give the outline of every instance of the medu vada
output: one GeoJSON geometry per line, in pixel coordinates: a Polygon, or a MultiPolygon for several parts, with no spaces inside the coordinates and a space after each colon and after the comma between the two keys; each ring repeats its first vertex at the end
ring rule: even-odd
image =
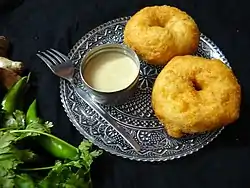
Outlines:
{"type": "Polygon", "coordinates": [[[178,138],[188,134],[203,133],[201,132],[211,131],[234,122],[239,118],[241,98],[241,88],[232,70],[220,60],[214,59],[207,59],[197,56],[187,55],[185,56],[177,56],[170,60],[168,64],[164,67],[157,77],[154,84],[152,92],[152,106],[156,116],[163,125],[168,134],[173,137],[178,138]]]}
{"type": "Polygon", "coordinates": [[[124,32],[124,43],[132,49],[144,60],[149,64],[158,65],[166,65],[169,60],[175,56],[180,55],[192,55],[197,51],[199,42],[200,34],[198,27],[194,20],[185,12],[177,8],[169,6],[164,5],[162,6],[158,6],[146,7],[142,9],[133,15],[128,21],[125,27],[124,32]]]}

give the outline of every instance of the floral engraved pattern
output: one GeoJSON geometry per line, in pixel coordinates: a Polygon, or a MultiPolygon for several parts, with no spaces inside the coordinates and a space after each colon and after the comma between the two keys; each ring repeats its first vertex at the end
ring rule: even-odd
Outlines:
{"type": "Polygon", "coordinates": [[[160,71],[159,68],[152,66],[148,65],[144,62],[142,62],[141,65],[139,81],[139,88],[143,90],[151,89],[155,80],[157,76],[160,71]]]}
{"type": "MultiPolygon", "coordinates": [[[[139,143],[142,149],[139,153],[135,152],[113,128],[100,116],[90,107],[85,103],[81,99],[74,91],[71,85],[66,81],[61,79],[60,84],[60,95],[63,106],[71,122],[82,135],[99,147],[115,155],[133,160],[144,161],[164,161],[173,159],[183,157],[197,151],[206,145],[219,135],[223,128],[215,131],[198,135],[194,135],[179,139],[175,139],[168,136],[162,125],[155,116],[151,104],[151,93],[154,82],[162,67],[158,67],[150,65],[141,60],[141,65],[138,90],[126,103],[116,106],[102,106],[110,115],[114,117],[119,124],[139,143]]],[[[123,43],[123,30],[129,17],[125,17],[110,21],[94,29],[81,38],[74,46],[69,54],[69,56],[74,63],[76,72],[74,78],[75,83],[84,89],[80,79],[79,66],[81,60],[87,51],[98,45],[109,43],[123,43]]],[[[215,44],[207,37],[201,34],[199,46],[196,55],[208,58],[217,58],[222,60],[226,65],[230,66],[227,60],[215,44]]]]}

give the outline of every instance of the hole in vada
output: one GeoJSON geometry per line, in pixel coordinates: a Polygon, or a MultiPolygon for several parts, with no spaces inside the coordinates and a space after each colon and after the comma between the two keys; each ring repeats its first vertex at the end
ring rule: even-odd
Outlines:
{"type": "Polygon", "coordinates": [[[202,90],[202,88],[200,84],[195,80],[192,80],[192,83],[195,90],[198,91],[202,90]]]}
{"type": "Polygon", "coordinates": [[[158,27],[165,28],[165,23],[164,23],[160,20],[158,18],[154,18],[154,20],[153,18],[149,24],[149,27],[158,27]]]}
{"type": "Polygon", "coordinates": [[[154,23],[149,25],[151,27],[159,27],[164,28],[165,26],[165,25],[158,23],[154,23]]]}

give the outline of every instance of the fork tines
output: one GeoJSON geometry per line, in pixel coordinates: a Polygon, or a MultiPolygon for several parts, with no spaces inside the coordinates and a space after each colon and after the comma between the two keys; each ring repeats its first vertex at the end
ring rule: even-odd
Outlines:
{"type": "Polygon", "coordinates": [[[54,49],[51,49],[47,50],[43,52],[41,52],[39,51],[36,55],[40,58],[45,62],[47,63],[45,64],[50,64],[52,63],[54,65],[60,64],[64,62],[68,59],[68,57],[54,49]]]}

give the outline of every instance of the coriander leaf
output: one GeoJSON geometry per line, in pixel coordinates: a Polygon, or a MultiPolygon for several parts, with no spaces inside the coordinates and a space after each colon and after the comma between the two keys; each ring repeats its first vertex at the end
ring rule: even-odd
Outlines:
{"type": "Polygon", "coordinates": [[[86,174],[84,170],[83,172],[85,173],[79,174],[80,170],[73,172],[75,171],[74,167],[79,166],[73,161],[68,162],[70,163],[62,163],[61,161],[57,161],[54,167],[48,174],[39,184],[39,188],[55,188],[59,187],[66,188],[88,188],[91,183],[91,181],[89,173],[86,174]]]}
{"type": "Polygon", "coordinates": [[[25,127],[25,115],[22,111],[18,110],[17,110],[12,114],[8,114],[6,113],[4,118],[4,122],[3,124],[5,128],[20,129],[24,129],[25,127]]]}
{"type": "Polygon", "coordinates": [[[15,169],[16,169],[17,166],[23,162],[19,160],[15,154],[3,154],[1,155],[0,156],[0,166],[1,172],[0,174],[1,176],[9,173],[9,171],[11,171],[15,169]]]}
{"type": "Polygon", "coordinates": [[[14,178],[15,174],[14,171],[19,164],[22,163],[14,154],[4,154],[0,155],[0,187],[6,188],[10,188],[14,187],[14,178]]]}
{"type": "Polygon", "coordinates": [[[91,149],[92,145],[92,143],[88,141],[83,141],[79,146],[80,153],[81,153],[80,157],[82,160],[82,162],[86,165],[84,165],[87,171],[88,170],[89,170],[94,158],[95,158],[102,154],[102,151],[100,150],[98,150],[90,152],[89,150],[91,149]]]}
{"type": "Polygon", "coordinates": [[[22,159],[26,160],[31,158],[35,156],[34,155],[33,153],[27,150],[18,150],[18,149],[14,147],[14,145],[19,138],[17,134],[13,134],[8,131],[4,132],[0,132],[0,187],[5,187],[9,188],[13,187],[14,183],[13,183],[15,175],[15,169],[16,171],[18,165],[23,163],[22,159]]]}
{"type": "Polygon", "coordinates": [[[25,127],[25,116],[24,112],[20,111],[21,110],[16,110],[13,114],[20,129],[24,129],[25,127]]]}
{"type": "Polygon", "coordinates": [[[47,125],[36,122],[32,123],[31,122],[28,126],[27,124],[26,130],[34,130],[43,132],[50,133],[50,129],[51,128],[47,127],[47,125]]]}
{"type": "Polygon", "coordinates": [[[3,127],[8,128],[18,129],[18,123],[12,114],[6,114],[4,118],[4,120],[3,127]]]}
{"type": "Polygon", "coordinates": [[[12,148],[11,145],[11,144],[17,140],[15,136],[14,135],[9,133],[10,132],[0,132],[0,155],[6,153],[10,152],[12,148]]]}
{"type": "Polygon", "coordinates": [[[61,161],[56,161],[55,165],[48,174],[43,180],[39,182],[39,188],[54,188],[61,187],[59,186],[61,182],[64,182],[68,175],[72,171],[69,168],[65,167],[61,161]]]}
{"type": "Polygon", "coordinates": [[[93,159],[101,154],[102,152],[97,150],[95,151],[90,152],[92,145],[93,144],[87,141],[83,141],[79,147],[81,157],[77,160],[68,161],[57,161],[54,166],[45,178],[39,182],[39,188],[55,188],[59,187],[66,188],[90,188],[91,186],[90,166],[93,161],[93,159]]]}
{"type": "Polygon", "coordinates": [[[3,188],[13,188],[14,186],[14,181],[12,177],[4,177],[0,176],[0,187],[3,188]]]}
{"type": "MultiPolygon", "coordinates": [[[[53,124],[50,122],[41,123],[41,121],[35,121],[27,125],[25,130],[33,130],[42,132],[47,133],[49,133],[50,135],[51,131],[50,128],[53,127],[53,124]]],[[[30,136],[38,136],[41,134],[33,132],[32,131],[30,132],[24,133],[24,135],[25,137],[30,136]]]]}
{"type": "Polygon", "coordinates": [[[16,154],[16,150],[13,145],[17,140],[17,138],[12,134],[8,132],[0,132],[0,168],[7,172],[10,170],[15,169],[17,165],[21,163],[21,162],[16,154]]]}
{"type": "Polygon", "coordinates": [[[76,167],[74,168],[82,168],[83,166],[81,162],[81,160],[76,160],[78,161],[72,161],[66,162],[62,164],[64,167],[68,167],[72,168],[76,167]]]}
{"type": "Polygon", "coordinates": [[[36,154],[29,150],[21,150],[15,149],[15,155],[17,155],[20,160],[24,162],[29,161],[33,159],[37,156],[36,154]]]}
{"type": "Polygon", "coordinates": [[[31,123],[26,126],[26,129],[22,130],[11,130],[10,132],[19,136],[18,140],[20,140],[27,137],[33,137],[41,135],[42,133],[46,133],[50,134],[51,132],[50,128],[54,125],[50,122],[41,123],[41,121],[37,122],[37,121],[31,123]]]}
{"type": "Polygon", "coordinates": [[[35,184],[32,179],[28,174],[20,174],[22,175],[17,175],[14,182],[15,182],[15,187],[20,188],[35,188],[35,184]]]}
{"type": "Polygon", "coordinates": [[[82,173],[83,170],[81,169],[79,169],[77,173],[72,173],[67,176],[69,176],[65,183],[64,182],[63,187],[68,188],[90,188],[91,186],[91,180],[90,173],[85,174],[85,172],[82,173]]]}
{"type": "Polygon", "coordinates": [[[101,155],[102,153],[102,151],[100,150],[96,150],[91,152],[90,151],[90,155],[94,158],[95,158],[101,155]]]}
{"type": "Polygon", "coordinates": [[[82,141],[79,146],[79,148],[80,150],[86,152],[84,151],[89,151],[91,149],[92,145],[92,143],[88,141],[82,141]]]}

